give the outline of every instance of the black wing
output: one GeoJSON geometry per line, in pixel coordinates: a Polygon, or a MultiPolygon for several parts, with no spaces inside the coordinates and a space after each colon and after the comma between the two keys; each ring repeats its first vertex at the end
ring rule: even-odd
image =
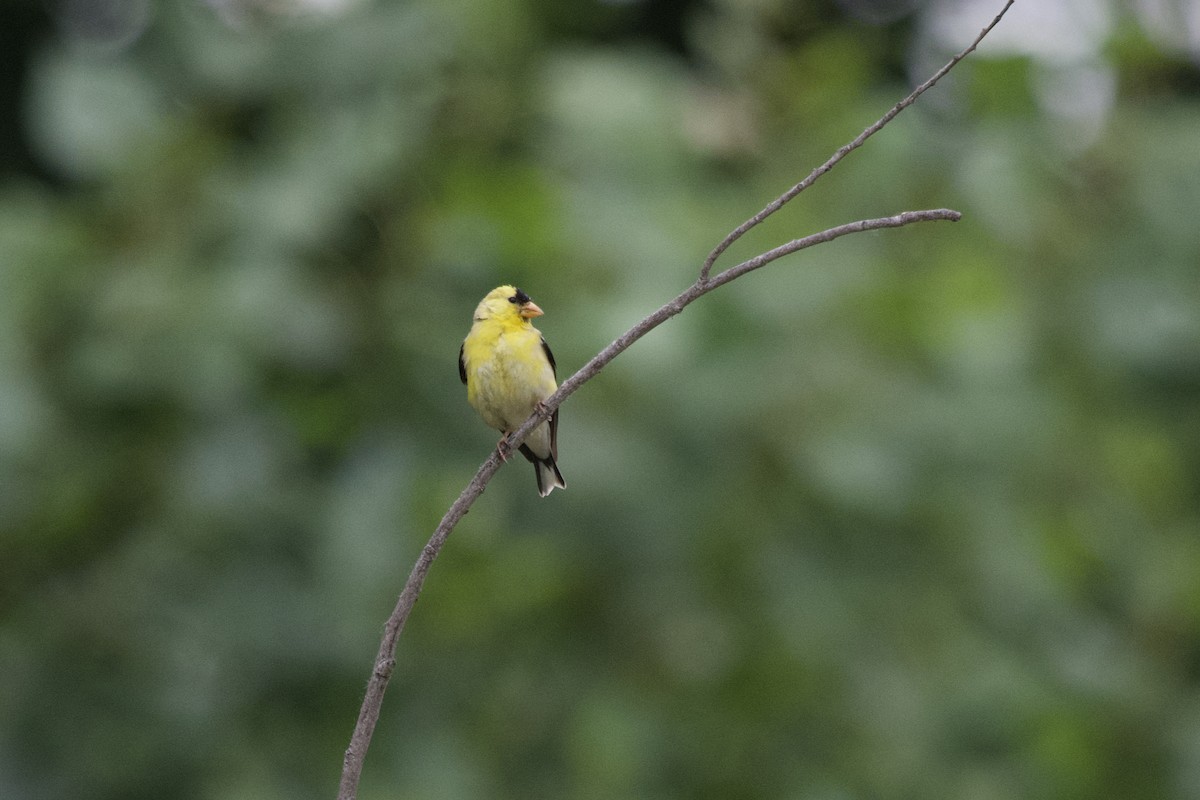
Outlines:
{"type": "MultiPolygon", "coordinates": [[[[550,459],[552,463],[557,457],[557,434],[559,410],[557,407],[552,414],[549,421],[550,425],[550,436],[551,440],[550,451],[550,459]]],[[[552,372],[556,375],[556,363],[553,354],[543,337],[541,341],[542,348],[552,368],[552,372]]]]}
{"type": "Polygon", "coordinates": [[[458,361],[458,369],[461,380],[463,384],[467,384],[467,376],[464,358],[465,341],[464,344],[460,346],[460,351],[458,361]]]}
{"type": "Polygon", "coordinates": [[[541,344],[543,351],[547,358],[552,368],[552,371],[556,378],[556,363],[553,355],[549,347],[544,338],[541,339],[541,344]]]}

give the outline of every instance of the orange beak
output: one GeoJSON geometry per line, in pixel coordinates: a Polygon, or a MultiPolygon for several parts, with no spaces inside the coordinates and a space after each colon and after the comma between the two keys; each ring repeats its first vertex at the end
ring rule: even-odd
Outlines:
{"type": "Polygon", "coordinates": [[[521,305],[519,311],[519,315],[526,320],[543,315],[544,313],[542,309],[533,302],[529,301],[521,305]]]}

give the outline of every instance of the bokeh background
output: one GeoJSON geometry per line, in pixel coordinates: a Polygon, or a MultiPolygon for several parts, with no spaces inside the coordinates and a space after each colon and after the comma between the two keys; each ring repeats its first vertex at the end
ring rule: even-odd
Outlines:
{"type": "MultiPolygon", "coordinates": [[[[0,798],[331,799],[385,618],[421,545],[497,440],[466,404],[454,362],[475,304],[495,284],[517,282],[548,312],[539,322],[565,375],[688,283],[715,242],[881,115],[990,21],[1001,0],[515,0],[10,0],[0,8],[0,798]]],[[[1007,21],[950,78],[723,259],[723,265],[833,224],[915,208],[956,207],[965,219],[860,235],[790,257],[710,295],[636,345],[563,406],[559,462],[571,488],[539,500],[527,463],[504,467],[447,544],[406,631],[359,795],[363,798],[955,798],[970,800],[1200,797],[1200,4],[1192,0],[1019,0],[1007,21]]]]}

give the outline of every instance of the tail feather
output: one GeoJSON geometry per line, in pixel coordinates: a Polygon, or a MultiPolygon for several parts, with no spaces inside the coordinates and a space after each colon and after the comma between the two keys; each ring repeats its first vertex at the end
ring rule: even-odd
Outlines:
{"type": "Polygon", "coordinates": [[[566,489],[566,484],[552,455],[544,459],[537,457],[527,445],[522,444],[519,450],[534,466],[539,495],[545,498],[555,488],[566,489]]]}

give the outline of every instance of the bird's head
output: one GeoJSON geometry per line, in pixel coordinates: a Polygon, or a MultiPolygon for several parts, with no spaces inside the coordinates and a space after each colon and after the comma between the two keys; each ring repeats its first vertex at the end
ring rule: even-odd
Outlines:
{"type": "Polygon", "coordinates": [[[497,288],[488,293],[478,306],[474,315],[475,320],[519,318],[527,321],[544,313],[522,289],[509,285],[505,285],[497,288]]]}

